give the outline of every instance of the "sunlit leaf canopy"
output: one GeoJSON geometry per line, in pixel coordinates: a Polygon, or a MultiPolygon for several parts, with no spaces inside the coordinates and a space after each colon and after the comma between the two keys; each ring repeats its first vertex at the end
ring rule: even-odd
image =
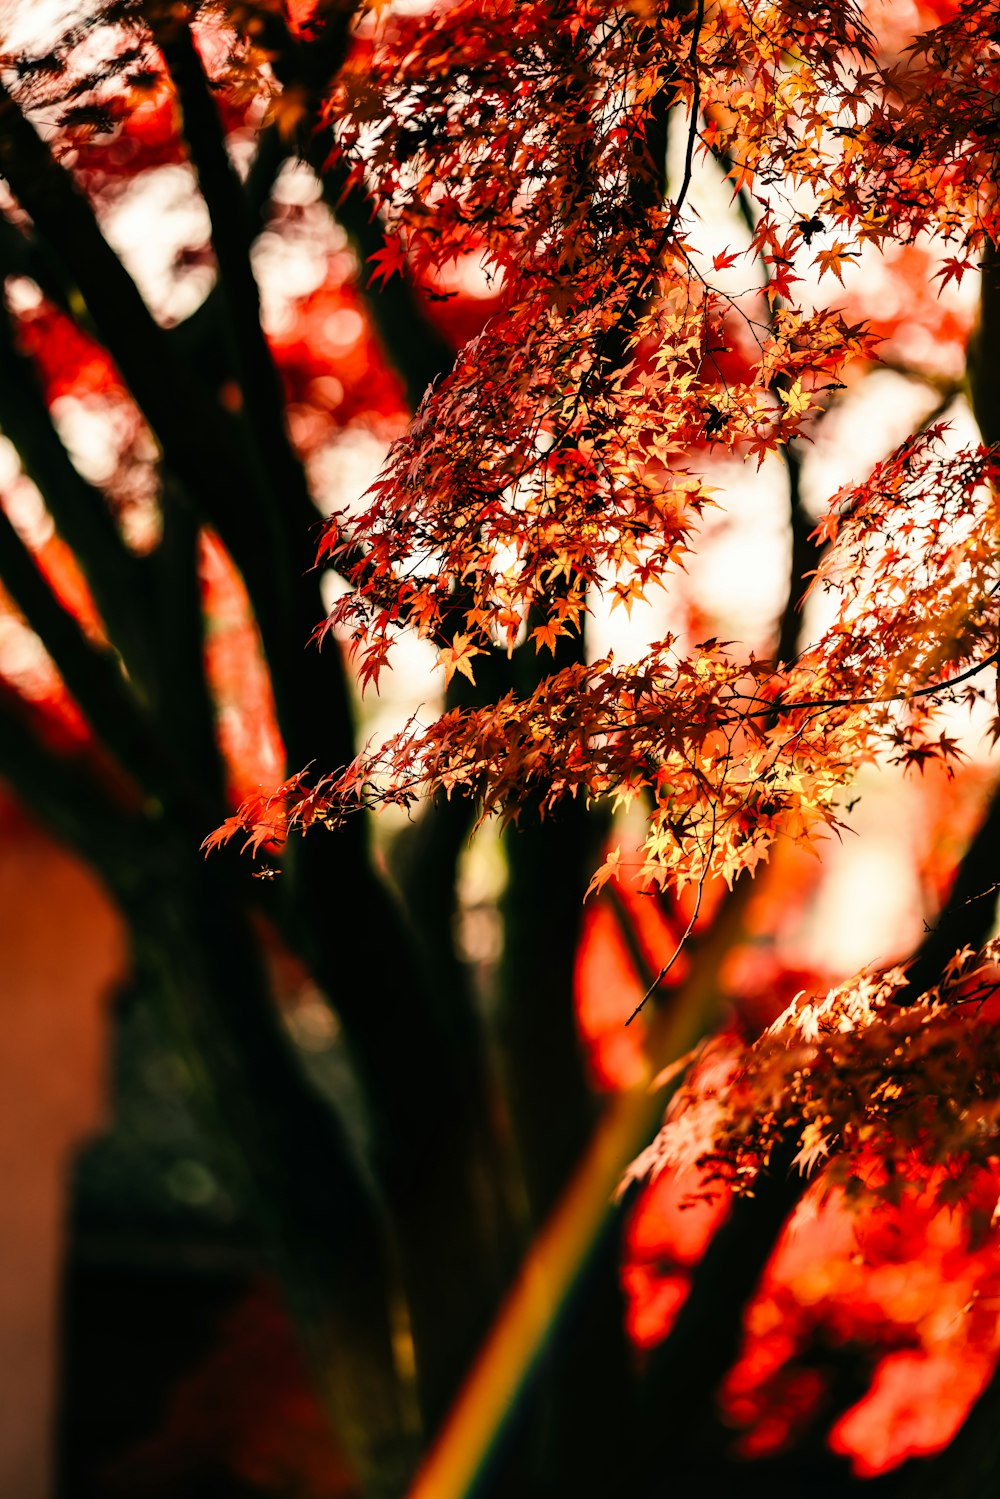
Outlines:
{"type": "MultiPolygon", "coordinates": [[[[334,512],[321,552],[350,580],[326,626],[349,634],[363,683],[376,683],[398,631],[408,627],[436,643],[445,673],[475,678],[477,656],[500,648],[555,653],[599,600],[628,608],[674,585],[705,514],[718,503],[713,469],[726,456],[773,465],[877,349],[878,339],[839,305],[843,271],[870,248],[942,247],[941,279],[959,278],[982,252],[991,226],[990,133],[915,124],[907,98],[954,122],[995,63],[966,12],[901,53],[884,47],[853,7],[717,7],[461,6],[387,14],[363,30],[329,104],[341,153],[382,205],[393,249],[422,273],[474,253],[502,292],[501,307],[425,399],[361,506],[334,512]],[[695,169],[707,160],[728,177],[748,223],[721,254],[690,198],[695,169]],[[660,202],[657,151],[672,131],[679,175],[660,202]]],[[[668,633],[632,664],[610,655],[545,675],[534,691],[409,728],[337,777],[288,784],[264,814],[269,830],[338,816],[356,803],[408,802],[420,791],[472,789],[486,810],[514,814],[527,796],[546,810],[566,796],[652,801],[644,868],[648,883],[674,886],[754,868],[780,832],[796,838],[835,824],[844,785],[877,749],[910,764],[955,752],[934,714],[944,686],[974,700],[993,655],[996,520],[986,451],[948,452],[936,427],[892,453],[864,482],[832,495],[820,520],[818,587],[832,594],[832,620],[816,641],[757,658],[743,645],[668,633]]]]}
{"type": "MultiPolygon", "coordinates": [[[[400,692],[395,662],[419,638],[467,699],[435,717],[432,690],[401,695],[405,728],[383,734],[350,766],[285,767],[269,683],[238,573],[214,532],[199,541],[209,661],[236,813],[212,841],[241,834],[278,864],[286,832],[437,794],[474,793],[485,812],[528,819],[576,797],[623,813],[595,887],[578,968],[578,1002],[596,1077],[607,1088],[635,1085],[640,1044],[621,1024],[685,937],[706,925],[731,885],[776,850],[777,890],[792,906],[809,880],[795,863],[799,842],[838,827],[872,763],[924,770],[934,836],[920,875],[940,896],[954,863],[940,778],[955,771],[976,804],[984,773],[956,703],[989,718],[996,647],[996,467],[958,402],[977,271],[995,236],[995,6],[919,6],[459,4],[376,6],[360,17],[325,108],[330,172],[378,206],[386,236],[365,267],[320,206],[314,181],[288,174],[256,254],[268,332],[315,497],[332,513],[318,555],[334,576],[332,614],[318,629],[351,649],[360,685],[400,692]],[[750,628],[696,573],[751,481],[784,505],[808,476],[814,488],[798,526],[817,531],[804,569],[772,526],[774,595],[750,628]],[[405,395],[368,321],[362,289],[411,274],[459,352],[408,423],[405,395]],[[490,661],[512,655],[541,663],[530,689],[476,697],[490,661]],[[630,910],[645,962],[623,948],[614,899],[630,910]],[[885,379],[927,397],[900,419],[885,379]],[[880,431],[870,450],[854,435],[870,399],[880,431]],[[864,463],[830,461],[836,442],[863,448],[864,463]],[[782,614],[781,573],[792,573],[792,598],[782,614]]],[[[748,1315],[748,1341],[725,1395],[750,1452],[774,1450],[820,1403],[823,1385],[795,1362],[812,1333],[869,1338],[886,1353],[870,1395],[838,1424],[834,1441],[867,1473],[949,1440],[995,1362],[995,1160],[993,950],[966,955],[921,1002],[901,1007],[891,971],[828,988],[824,962],[743,954],[745,1002],[735,1024],[702,1052],[642,1173],[660,1171],[633,1220],[624,1274],[636,1344],[662,1340],[732,1186],[745,1189],[788,1137],[801,1175],[822,1174],[792,1222],[748,1315]],[[907,1380],[954,1387],[918,1432],[892,1427],[907,1380]],[[862,1285],[848,1248],[859,1231],[875,1276],[862,1285]],[[928,1265],[921,1296],[899,1286],[928,1265]],[[934,1308],[951,1282],[950,1323],[934,1308]]],[[[8,58],[17,94],[125,243],[129,194],[185,168],[172,91],[155,43],[170,9],[122,4],[75,23],[50,54],[8,58]]],[[[110,358],[28,274],[11,282],[11,309],[75,457],[107,496],[126,544],[139,556],[158,542],[154,444],[110,358]]],[[[205,7],[195,29],[235,157],[246,168],[256,132],[270,120],[291,138],[303,127],[304,99],[277,76],[269,9],[205,7]]],[[[71,697],[12,609],[0,667],[61,746],[95,752],[71,697]]],[[[21,475],[4,496],[61,597],[99,640],[104,627],[69,552],[43,525],[21,475]]],[[[160,320],[182,324],[213,283],[200,224],[160,279],[160,320]]],[[[906,947],[893,930],[876,956],[906,947]]],[[[758,934],[783,918],[757,912],[758,934]]]]}

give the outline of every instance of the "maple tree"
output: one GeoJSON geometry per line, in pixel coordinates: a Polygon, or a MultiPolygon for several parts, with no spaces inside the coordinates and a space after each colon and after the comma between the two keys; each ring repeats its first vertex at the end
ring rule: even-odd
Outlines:
{"type": "Polygon", "coordinates": [[[668,1474],[773,1484],[806,1462],[832,1483],[882,1471],[955,1442],[909,1483],[967,1495],[995,1466],[997,1229],[996,801],[965,767],[972,721],[995,724],[997,544],[996,6],[939,0],[867,9],[806,3],[453,0],[452,4],[176,5],[119,0],[5,50],[0,113],[5,299],[0,330],[0,430],[16,452],[0,522],[5,621],[0,769],[27,804],[94,863],[131,924],[138,978],[167,1008],[272,1254],[338,1436],[365,1493],[461,1492],[660,1492],[668,1474]],[[934,927],[893,965],[880,947],[858,978],[782,961],[778,927],[811,887],[798,855],[844,829],[858,782],[875,763],[918,775],[961,836],[936,863],[934,927]],[[770,571],[783,576],[761,624],[739,639],[691,580],[741,474],[757,472],[784,506],[770,571]],[[455,945],[461,851],[484,826],[502,827],[508,878],[492,1009],[455,945]],[[206,219],[157,285],[138,286],[121,216],[145,181],[172,170],[197,189],[206,219]],[[806,494],[809,457],[887,374],[926,397],[917,416],[820,497],[806,494]],[[371,1139],[360,1157],[343,1109],[310,1083],[284,1017],[305,990],[337,1013],[371,1139]],[[435,662],[444,700],[360,745],[355,721],[414,641],[435,662]],[[954,1280],[967,1298],[945,1331],[890,1272],[927,1265],[927,1298],[954,1280]],[[369,487],[329,481],[360,429],[385,458],[369,487]],[[905,1430],[907,1380],[938,1391],[963,1370],[944,1414],[905,1430]],[[365,811],[408,814],[384,865],[365,811]],[[469,1438],[461,1391],[473,1410],[517,1405],[469,1438]],[[613,632],[642,617],[657,630],[630,654],[613,632]],[[305,286],[282,286],[296,244],[312,259],[305,286]],[[981,437],[955,435],[965,379],[981,437]],[[536,1270],[550,1294],[539,1324],[527,1289],[536,1270]],[[982,266],[977,330],[967,295],[982,266]]]}

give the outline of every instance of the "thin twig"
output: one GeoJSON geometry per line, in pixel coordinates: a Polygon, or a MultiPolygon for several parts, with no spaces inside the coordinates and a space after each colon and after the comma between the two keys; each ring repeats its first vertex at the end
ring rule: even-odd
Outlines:
{"type": "MultiPolygon", "coordinates": [[[[758,709],[747,710],[743,717],[750,718],[763,717],[802,710],[830,710],[845,707],[872,706],[901,702],[907,702],[945,692],[970,679],[988,667],[1000,661],[1000,650],[996,650],[981,662],[971,666],[950,680],[931,684],[911,691],[888,694],[881,696],[797,701],[791,702],[778,699],[758,709]]],[[[734,699],[756,701],[756,695],[750,697],[746,694],[734,694],[734,699]]]]}

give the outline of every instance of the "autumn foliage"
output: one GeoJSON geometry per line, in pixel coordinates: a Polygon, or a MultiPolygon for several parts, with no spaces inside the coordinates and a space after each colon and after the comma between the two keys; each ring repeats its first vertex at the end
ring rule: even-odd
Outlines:
{"type": "MultiPolygon", "coordinates": [[[[0,768],[29,806],[94,861],[132,925],[140,981],[160,995],[232,1153],[360,1492],[648,1494],[700,1474],[720,1492],[816,1478],[832,1493],[889,1472],[902,1491],[965,1494],[996,1468],[999,1075],[995,776],[1000,405],[997,163],[1000,14],[994,4],[549,0],[176,6],[116,0],[41,43],[29,34],[5,53],[0,112],[4,271],[0,427],[12,450],[3,472],[0,768]],[[889,810],[916,893],[864,952],[822,928],[860,795],[889,810]],[[155,275],[127,248],[129,204],[182,183],[203,209],[155,275]],[[316,1094],[293,1042],[302,993],[338,1026],[354,1092],[316,1094]],[[542,1321],[517,1309],[527,1263],[549,1288],[542,1321]],[[706,584],[734,535],[744,554],[706,584]],[[501,1387],[494,1425],[468,1436],[501,1387]]],[[[302,1493],[324,1492],[311,1436],[302,1493]]]]}

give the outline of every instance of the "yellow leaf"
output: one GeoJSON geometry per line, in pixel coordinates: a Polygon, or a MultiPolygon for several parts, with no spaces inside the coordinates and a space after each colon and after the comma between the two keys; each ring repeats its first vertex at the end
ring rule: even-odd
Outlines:
{"type": "Polygon", "coordinates": [[[452,645],[443,649],[439,655],[439,663],[444,666],[446,686],[450,684],[452,678],[456,670],[474,684],[475,680],[471,664],[471,657],[485,652],[473,644],[469,636],[458,633],[453,638],[452,645]]]}

